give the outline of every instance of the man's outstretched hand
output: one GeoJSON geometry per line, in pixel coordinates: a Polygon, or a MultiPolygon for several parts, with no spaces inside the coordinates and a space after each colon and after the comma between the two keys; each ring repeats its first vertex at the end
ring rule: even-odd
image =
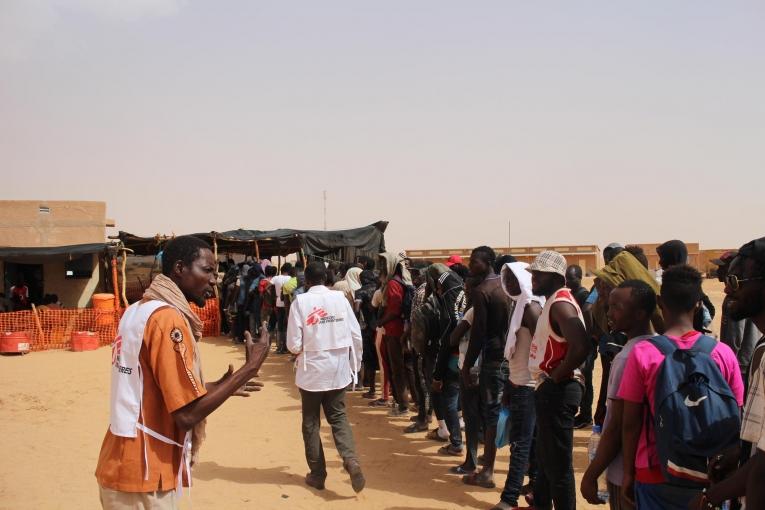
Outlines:
{"type": "MultiPolygon", "coordinates": [[[[233,393],[232,396],[249,397],[251,392],[260,391],[264,386],[262,382],[248,381],[233,393]]],[[[205,384],[208,391],[213,387],[222,383],[234,374],[234,367],[230,363],[228,369],[217,381],[205,384]]]]}
{"type": "Polygon", "coordinates": [[[253,372],[255,376],[257,375],[268,354],[269,350],[268,334],[267,330],[263,328],[259,337],[254,341],[249,331],[245,331],[244,335],[245,351],[245,367],[253,372]]]}

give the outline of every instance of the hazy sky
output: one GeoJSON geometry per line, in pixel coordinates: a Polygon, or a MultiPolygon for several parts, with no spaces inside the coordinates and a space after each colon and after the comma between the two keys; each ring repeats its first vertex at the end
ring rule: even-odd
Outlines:
{"type": "Polygon", "coordinates": [[[638,1],[546,2],[358,1],[0,0],[0,199],[102,199],[120,229],[143,235],[246,228],[322,228],[322,190],[328,190],[328,228],[358,227],[384,218],[391,222],[387,237],[389,248],[467,247],[479,244],[506,245],[510,218],[512,244],[650,242],[680,237],[708,248],[734,246],[765,233],[763,190],[765,182],[765,4],[761,2],[638,1]]]}

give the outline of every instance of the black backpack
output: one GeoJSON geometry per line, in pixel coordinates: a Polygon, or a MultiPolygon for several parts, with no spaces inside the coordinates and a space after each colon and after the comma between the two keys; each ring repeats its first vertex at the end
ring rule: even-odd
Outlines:
{"type": "Polygon", "coordinates": [[[409,321],[411,316],[412,306],[416,290],[413,285],[404,283],[398,276],[392,279],[402,286],[404,290],[404,293],[402,301],[401,314],[401,318],[405,321],[409,321]]]}

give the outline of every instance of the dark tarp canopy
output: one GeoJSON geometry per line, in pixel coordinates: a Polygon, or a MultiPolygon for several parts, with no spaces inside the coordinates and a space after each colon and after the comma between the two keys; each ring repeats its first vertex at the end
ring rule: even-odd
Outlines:
{"type": "Polygon", "coordinates": [[[81,255],[101,252],[111,245],[104,243],[93,243],[89,244],[85,244],[51,247],[0,247],[0,258],[21,257],[48,256],[63,255],[81,255]]]}
{"type": "MultiPolygon", "coordinates": [[[[269,258],[275,256],[284,256],[302,251],[308,257],[314,256],[333,260],[352,261],[359,255],[373,256],[385,250],[384,233],[388,224],[385,220],[367,226],[352,229],[328,231],[285,229],[266,231],[240,229],[222,232],[198,233],[193,235],[204,240],[212,245],[216,240],[219,253],[236,253],[255,256],[256,252],[255,241],[261,258],[269,258]]],[[[166,236],[140,237],[121,231],[118,238],[125,246],[137,255],[154,255],[160,250],[162,245],[172,238],[166,236]]]]}

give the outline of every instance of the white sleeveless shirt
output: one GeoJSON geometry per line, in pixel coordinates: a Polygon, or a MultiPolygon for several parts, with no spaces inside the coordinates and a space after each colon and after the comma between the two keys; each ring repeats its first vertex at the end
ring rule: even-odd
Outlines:
{"type": "MultiPolygon", "coordinates": [[[[575,307],[580,321],[584,324],[582,312],[569,289],[564,287],[556,291],[546,302],[536,327],[529,354],[529,370],[532,377],[536,382],[537,386],[547,378],[552,370],[558,366],[566,356],[568,349],[568,343],[565,338],[556,334],[550,322],[550,311],[553,305],[558,302],[566,302],[571,304],[575,307]]],[[[571,376],[577,377],[578,368],[571,376]]]]}

